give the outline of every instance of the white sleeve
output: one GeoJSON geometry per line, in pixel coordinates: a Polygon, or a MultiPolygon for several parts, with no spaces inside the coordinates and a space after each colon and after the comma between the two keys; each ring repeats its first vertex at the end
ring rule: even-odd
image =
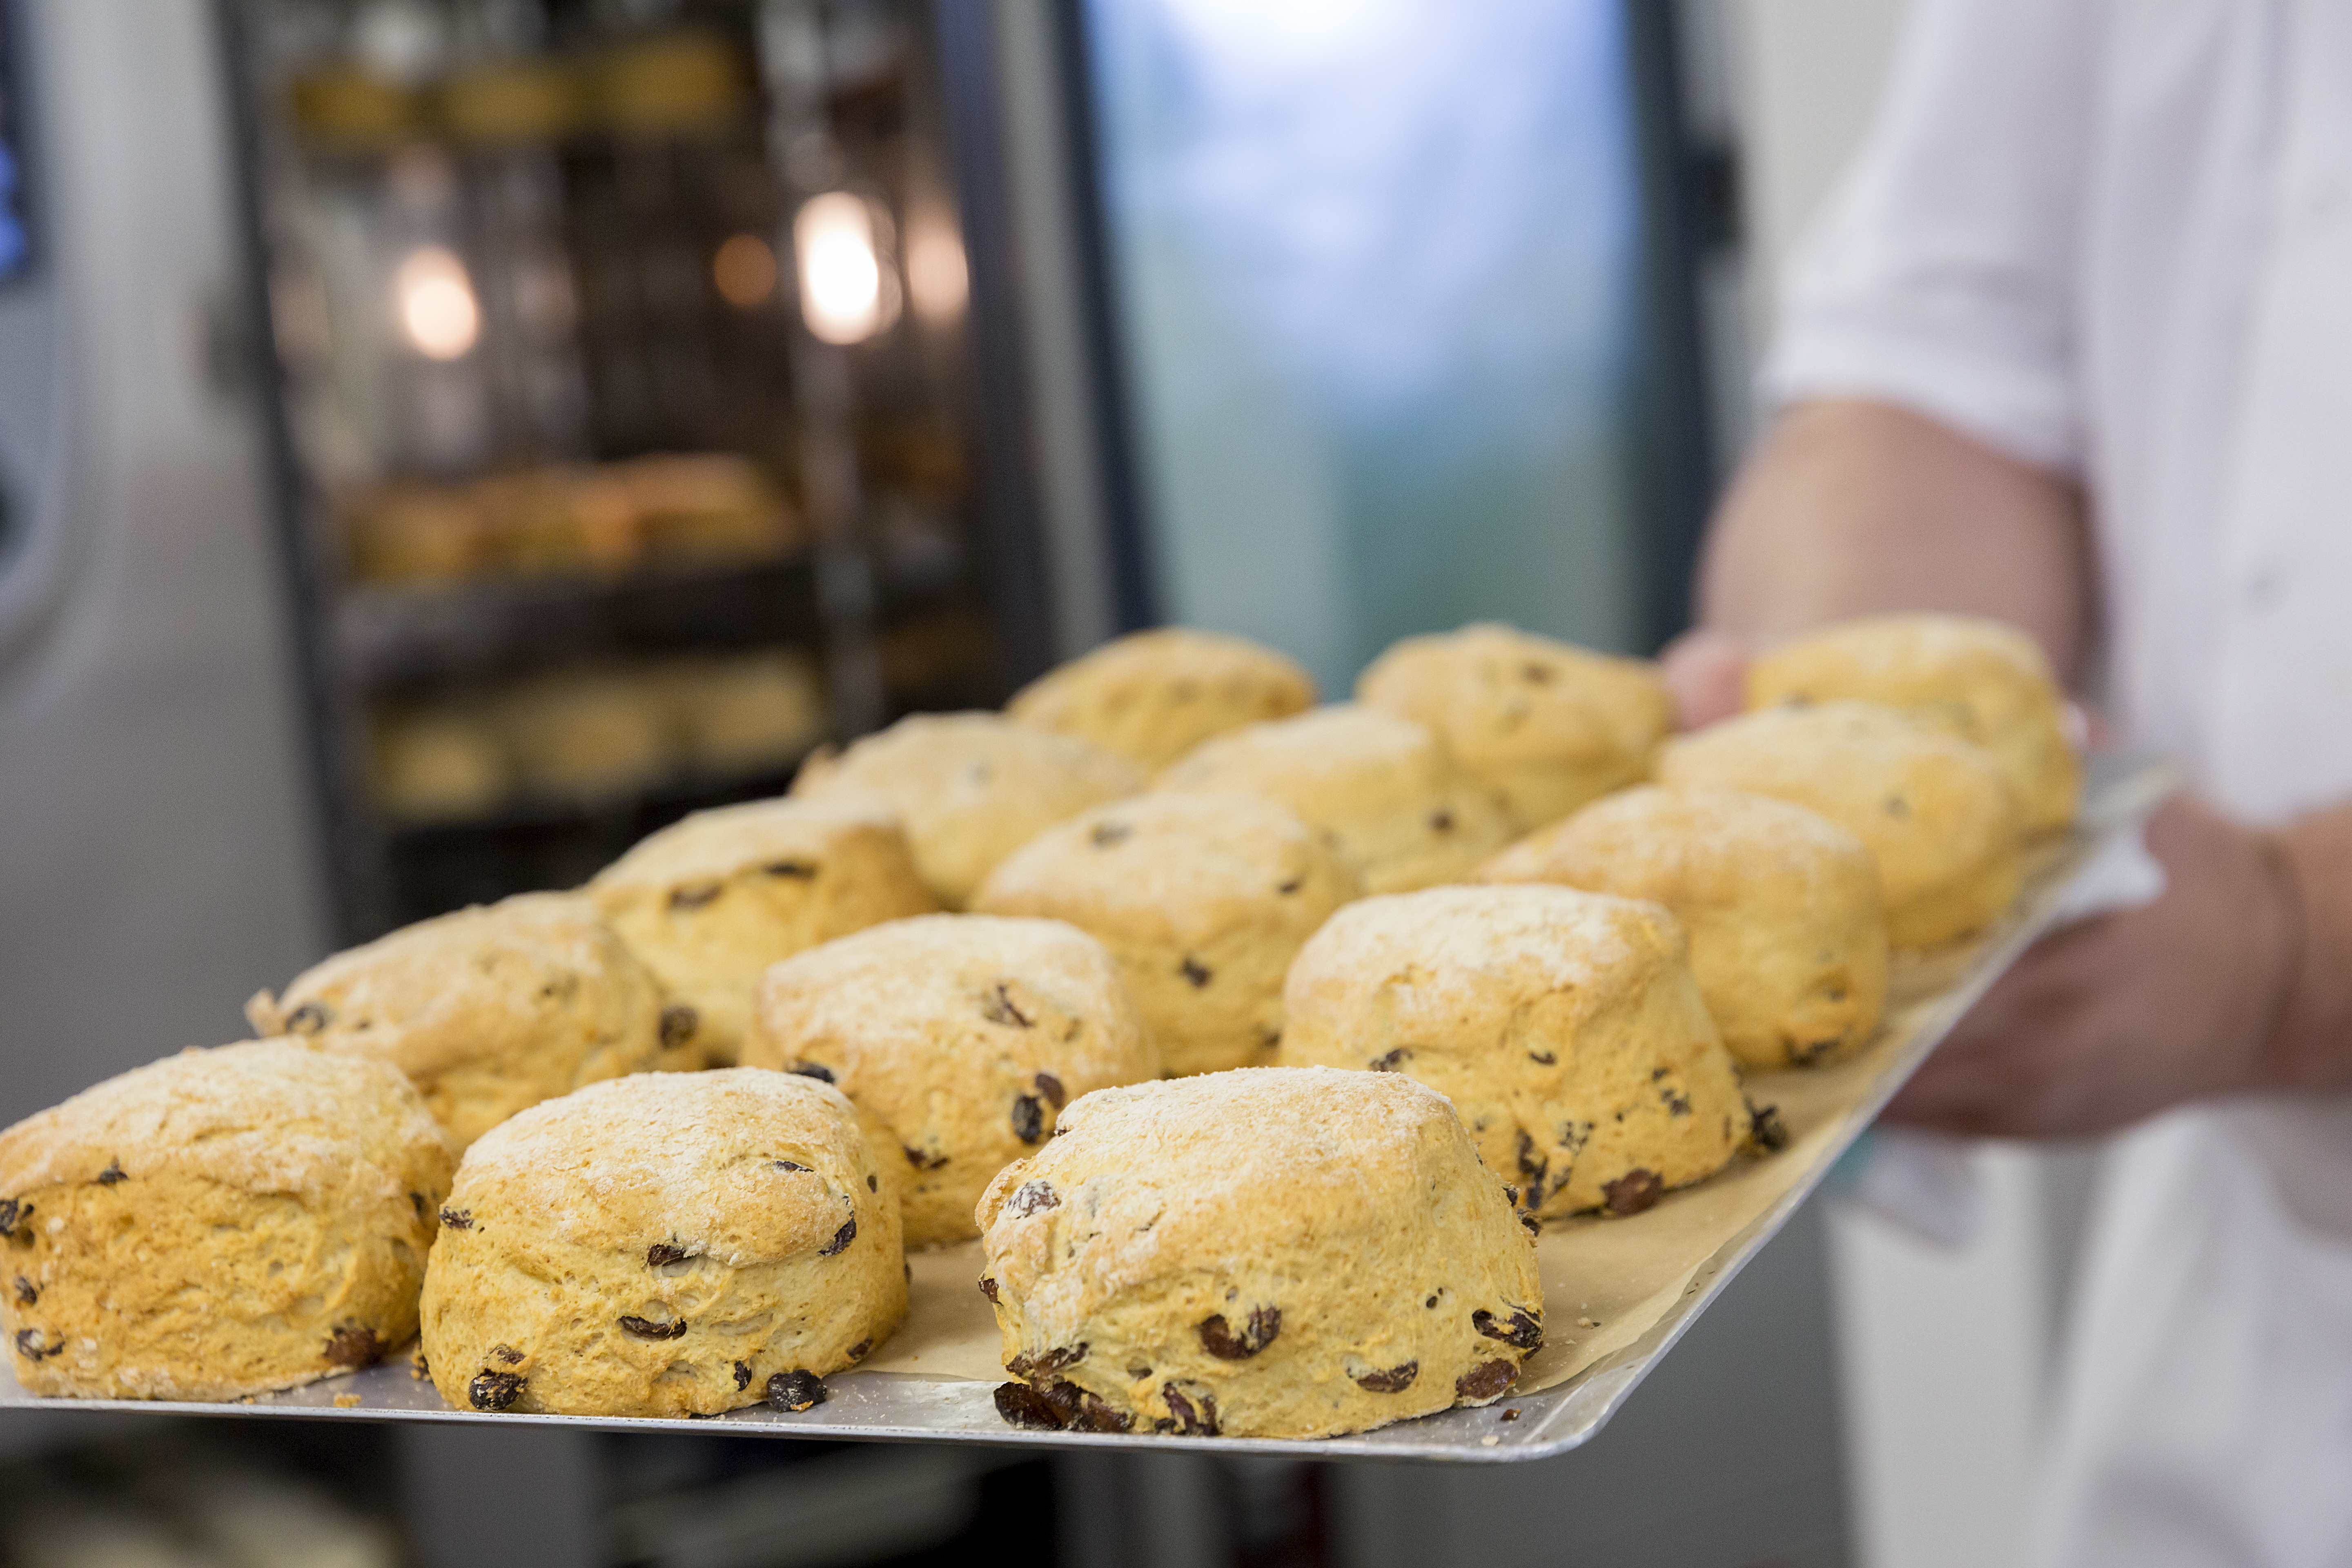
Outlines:
{"type": "Polygon", "coordinates": [[[1916,0],[1885,100],[1865,144],[1790,260],[1777,341],[1762,374],[1769,402],[1823,396],[1866,396],[1908,406],[2028,463],[2067,472],[2080,469],[2084,442],[2075,350],[2076,268],[2088,135],[2098,79],[2096,0],[1916,0]]]}

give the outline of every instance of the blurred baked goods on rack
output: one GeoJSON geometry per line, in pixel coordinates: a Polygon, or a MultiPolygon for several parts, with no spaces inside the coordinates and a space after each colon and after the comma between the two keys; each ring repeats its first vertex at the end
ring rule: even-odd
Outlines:
{"type": "Polygon", "coordinates": [[[452,1155],[425,1103],[397,1068],[376,1058],[324,1051],[299,1040],[274,1039],[182,1053],[107,1080],[0,1133],[0,1313],[19,1384],[35,1394],[120,1399],[226,1400],[300,1384],[366,1366],[411,1336],[434,1216],[449,1184],[452,1155]]]}
{"type": "Polygon", "coordinates": [[[993,1304],[1012,1380],[997,1391],[997,1410],[1013,1425],[1087,1431],[1306,1438],[1356,1431],[1504,1394],[1542,1338],[1543,1296],[1532,1236],[1514,1214],[1501,1176],[1485,1166],[1444,1098],[1398,1075],[1256,1068],[1099,1091],[1072,1104],[1055,1141],[997,1174],[980,1207],[987,1266],[981,1287],[993,1304]]]}
{"type": "Polygon", "coordinates": [[[752,991],[769,966],[799,952],[879,922],[935,910],[895,815],[872,799],[822,801],[794,798],[767,800],[698,812],[646,837],[594,878],[586,890],[623,940],[652,970],[670,999],[696,1010],[698,1043],[713,1063],[734,1064],[749,1025],[752,991]]]}
{"type": "Polygon", "coordinates": [[[666,1005],[654,977],[607,926],[590,900],[575,894],[536,893],[436,917],[329,958],[294,979],[279,995],[264,991],[246,1005],[248,1019],[261,1035],[297,1035],[324,1048],[387,1061],[406,1074],[458,1151],[520,1110],[589,1083],[666,1065],[695,1066],[696,1016],[688,1005],[666,1005]]]}
{"type": "Polygon", "coordinates": [[[2022,886],[2021,812],[2001,766],[1984,749],[1890,707],[1843,701],[1757,710],[1676,739],[1660,751],[1657,781],[1671,787],[1731,789],[1769,795],[1816,811],[1855,834],[1874,853],[1885,891],[1890,940],[1896,948],[1932,948],[1981,931],[2008,910],[2022,886]]]}
{"type": "Polygon", "coordinates": [[[1673,702],[1656,668],[1651,661],[1607,656],[1498,624],[1477,624],[1450,634],[1409,637],[1391,647],[1359,676],[1357,700],[1415,721],[1434,732],[1465,770],[1496,795],[1515,830],[1523,832],[1557,819],[1587,802],[1646,776],[1650,753],[1673,728],[1673,702]]]}
{"type": "Polygon", "coordinates": [[[1089,935],[1060,921],[942,914],[887,922],[805,951],[772,967],[758,986],[742,1064],[813,1076],[834,1084],[889,1134],[907,1163],[904,1212],[907,1246],[919,1247],[965,1240],[978,1235],[973,1208],[998,1169],[1052,1137],[1063,1106],[1095,1089],[1157,1079],[1160,1066],[1109,953],[1089,935]]]}
{"type": "Polygon", "coordinates": [[[1406,1074],[1448,1097],[1492,1168],[1518,1188],[1518,1202],[1531,1215],[1560,1215],[1596,1208],[1621,1215],[1647,1209],[1664,1192],[1698,1181],[1725,1166],[1749,1139],[1750,1118],[1732,1060],[1689,973],[1682,928],[1658,905],[1559,886],[1449,887],[1363,900],[1340,910],[1301,950],[1287,977],[1282,1063],[1406,1074]]]}
{"type": "Polygon", "coordinates": [[[2082,764],[2067,732],[2066,700],[2044,654],[2032,637],[2010,625],[1980,618],[1914,613],[1839,623],[1792,640],[1757,658],[1748,668],[1747,699],[1749,709],[1849,700],[1890,705],[1987,749],[2016,792],[2024,829],[2034,835],[2061,829],[2073,822],[2082,789],[2082,764]]]}
{"type": "Polygon", "coordinates": [[[634,1075],[538,1105],[492,1131],[468,1151],[444,1206],[425,1276],[421,1310],[423,1347],[435,1385],[454,1408],[483,1412],[667,1417],[711,1415],[761,1402],[813,1403],[824,1376],[855,1364],[902,1321],[907,1302],[898,1192],[845,1097],[814,1079],[743,1068],[708,1073],[634,1075]]]}
{"type": "Polygon", "coordinates": [[[656,670],[673,708],[686,765],[706,775],[720,776],[781,769],[795,762],[824,736],[829,721],[822,685],[813,660],[794,651],[772,649],[735,655],[682,657],[663,662],[656,670]]]}
{"type": "Polygon", "coordinates": [[[1314,706],[1317,694],[1312,678],[1290,658],[1243,637],[1191,628],[1163,627],[1117,637],[1036,679],[1007,702],[1005,712],[1018,722],[1082,737],[1126,756],[1146,771],[1162,768],[1209,738],[1253,722],[1288,717],[1314,706]]]}
{"type": "Polygon", "coordinates": [[[459,820],[488,815],[507,803],[516,792],[513,758],[491,715],[478,702],[455,699],[436,704],[387,706],[372,716],[370,761],[374,797],[385,814],[395,820],[425,823],[459,820]]]}
{"type": "Polygon", "coordinates": [[[1171,1075],[1267,1064],[1281,1037],[1283,980],[1298,948],[1337,908],[1361,894],[1360,879],[1327,839],[1275,800],[1237,794],[1150,794],[1093,808],[1044,832],[995,868],[972,901],[978,910],[1066,920],[1100,941],[1118,961],[1129,992],[1171,1075]]]}
{"type": "Polygon", "coordinates": [[[996,864],[1045,828],[1097,804],[1134,794],[1145,785],[1144,775],[1129,761],[1084,740],[1022,726],[994,713],[914,714],[835,753],[817,752],[804,763],[792,787],[794,798],[813,801],[864,798],[883,803],[900,818],[926,883],[944,907],[961,909],[996,864]]]}
{"type": "Polygon", "coordinates": [[[1153,784],[1156,791],[1256,793],[1283,804],[1310,825],[1328,833],[1372,893],[1405,891],[1459,879],[1510,837],[1509,825],[1493,794],[1462,769],[1428,729],[1412,721],[1362,704],[1340,704],[1232,731],[1208,741],[1163,772],[1153,784]]]}
{"type": "Polygon", "coordinates": [[[637,792],[674,772],[679,748],[667,691],[650,671],[591,666],[547,672],[518,679],[498,691],[492,713],[509,753],[519,794],[540,800],[589,802],[637,792]]]}
{"type": "Polygon", "coordinates": [[[1728,791],[1640,786],[1604,797],[1506,849],[1478,869],[1478,881],[1550,883],[1656,902],[1671,911],[1687,932],[1689,967],[1728,1050],[1744,1068],[1769,1068],[1832,1062],[1859,1047],[1877,1028],[1886,996],[1889,953],[1884,896],[1871,851],[1856,836],[1812,811],[1766,796],[1728,791]]]}

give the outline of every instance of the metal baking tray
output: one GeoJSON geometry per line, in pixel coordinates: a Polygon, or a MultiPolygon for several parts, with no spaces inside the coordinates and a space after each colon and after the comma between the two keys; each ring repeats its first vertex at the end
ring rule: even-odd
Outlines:
{"type": "MultiPolygon", "coordinates": [[[[1750,1075],[1750,1096],[1760,1103],[1780,1096],[1803,1107],[1782,1152],[1666,1197],[1648,1214],[1623,1219],[1580,1219],[1548,1227],[1543,1242],[1548,1346],[1528,1363],[1530,1391],[1480,1408],[1459,1408],[1343,1437],[1299,1440],[1039,1432],[1007,1426],[992,1406],[993,1378],[865,1369],[829,1376],[825,1403],[793,1415],[758,1406],[695,1420],[483,1414],[449,1408],[401,1353],[360,1373],[247,1402],[208,1404],[35,1398],[0,1369],[0,1407],[365,1420],[520,1423],[618,1431],[719,1432],[729,1436],[980,1443],[1057,1448],[1147,1445],[1200,1451],[1301,1457],[1501,1462],[1552,1456],[1591,1439],[1742,1268],[1776,1233],[1953,1025],[2034,940],[2082,907],[2102,855],[2134,832],[2179,783],[2172,766],[2143,757],[2094,756],[2081,818],[2070,835],[2039,852],[2017,909],[1994,931],[1966,948],[1898,967],[1888,1026],[1854,1061],[1820,1071],[1750,1075]],[[1671,1268],[1665,1285],[1602,1322],[1583,1314],[1576,1283],[1580,1259],[1601,1270],[1675,1227],[1702,1242],[1688,1269],[1671,1268]],[[1727,1199],[1749,1180],[1745,1205],[1727,1199]]],[[[933,1312],[985,1312],[985,1304],[952,1269],[919,1267],[916,1292],[941,1291],[933,1312]]]]}

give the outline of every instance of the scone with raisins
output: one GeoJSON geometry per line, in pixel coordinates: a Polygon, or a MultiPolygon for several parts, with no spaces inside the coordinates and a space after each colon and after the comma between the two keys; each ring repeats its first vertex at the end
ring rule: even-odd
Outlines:
{"type": "Polygon", "coordinates": [[[1362,893],[1360,879],[1327,839],[1276,802],[1252,795],[1150,795],[1097,808],[1042,834],[997,868],[974,900],[982,911],[1065,919],[1100,941],[1112,953],[1169,1072],[1181,1075],[1267,1063],[1281,1037],[1283,977],[1299,947],[1338,907],[1362,893]]]}
{"type": "Polygon", "coordinates": [[[1164,766],[1214,735],[1256,721],[1284,718],[1312,707],[1317,696],[1313,679],[1293,659],[1239,636],[1165,626],[1122,636],[1058,667],[1024,688],[1006,706],[1007,716],[1022,724],[1077,736],[1120,754],[1149,771],[1164,766]]]}
{"type": "Polygon", "coordinates": [[[1399,1075],[1250,1068],[1094,1093],[1071,1104],[1054,1142],[998,1174],[980,1205],[987,1268],[980,1286],[993,1303],[1012,1380],[996,1392],[998,1412],[1015,1425],[1092,1431],[1304,1438],[1347,1433],[1503,1395],[1542,1339],[1543,1303],[1533,1237],[1442,1097],[1399,1075]]]}
{"type": "Polygon", "coordinates": [[[904,1208],[906,1245],[919,1247],[977,1236],[972,1208],[996,1172],[1050,1136],[1067,1100],[1094,1089],[1155,1078],[1160,1066],[1109,953],[1087,933],[1060,921],[942,914],[889,922],[808,950],[771,968],[758,988],[743,1064],[809,1076],[837,1085],[902,1150],[908,1167],[904,1208]]]}
{"type": "Polygon", "coordinates": [[[449,1184],[452,1153],[416,1089],[391,1063],[281,1038],[184,1052],[114,1078],[0,1132],[0,1310],[18,1383],[31,1394],[110,1399],[225,1400],[289,1387],[364,1367],[413,1333],[434,1216],[449,1184]]]}
{"type": "Polygon", "coordinates": [[[849,1101],[816,1079],[748,1068],[694,1074],[646,1074],[606,1081],[532,1108],[493,1130],[467,1151],[440,1217],[421,1303],[423,1346],[436,1387],[455,1408],[490,1412],[667,1417],[712,1415],[762,1401],[803,1405],[815,1380],[855,1364],[901,1321],[908,1304],[898,1194],[849,1101]]]}

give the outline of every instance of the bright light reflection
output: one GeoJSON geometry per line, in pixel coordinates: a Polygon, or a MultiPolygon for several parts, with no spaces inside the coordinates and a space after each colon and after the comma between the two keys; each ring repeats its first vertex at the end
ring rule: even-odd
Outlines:
{"type": "Polygon", "coordinates": [[[941,325],[960,318],[968,301],[969,279],[966,257],[953,221],[935,213],[911,222],[906,258],[908,289],[916,312],[927,321],[941,325]]]}
{"type": "Polygon", "coordinates": [[[877,246],[873,216],[865,200],[848,192],[834,192],[813,197],[800,208],[793,221],[793,242],[797,258],[803,318],[812,334],[826,343],[847,344],[864,340],[890,324],[898,307],[896,280],[888,275],[877,246]]]}
{"type": "Polygon", "coordinates": [[[395,273],[394,294],[401,324],[410,342],[422,355],[439,361],[454,361],[467,355],[478,341],[481,313],[464,264],[446,247],[432,246],[417,249],[403,261],[395,273]]]}

